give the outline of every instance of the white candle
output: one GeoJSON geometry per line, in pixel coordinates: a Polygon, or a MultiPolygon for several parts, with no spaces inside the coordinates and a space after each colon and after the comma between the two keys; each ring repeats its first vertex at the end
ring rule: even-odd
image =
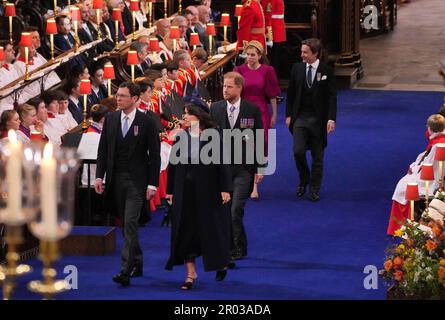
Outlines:
{"type": "Polygon", "coordinates": [[[42,223],[44,235],[49,239],[56,239],[57,225],[57,211],[56,166],[56,160],[52,157],[53,151],[53,146],[50,142],[45,145],[43,158],[41,162],[41,196],[42,218],[42,223]]]}
{"type": "Polygon", "coordinates": [[[10,151],[10,155],[6,164],[6,170],[8,190],[7,217],[5,220],[8,223],[15,224],[23,221],[23,215],[21,206],[22,186],[22,150],[21,145],[17,138],[15,131],[11,129],[8,133],[9,142],[8,146],[10,151]]]}

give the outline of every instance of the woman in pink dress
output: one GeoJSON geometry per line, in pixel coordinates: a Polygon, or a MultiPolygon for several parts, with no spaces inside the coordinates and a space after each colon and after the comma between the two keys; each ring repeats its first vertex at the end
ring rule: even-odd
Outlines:
{"type": "MultiPolygon", "coordinates": [[[[274,68],[264,63],[264,49],[262,45],[259,41],[253,40],[248,43],[244,52],[246,56],[246,63],[236,67],[234,71],[238,72],[244,77],[245,82],[242,94],[242,98],[257,105],[261,111],[265,137],[264,136],[266,155],[268,148],[268,129],[275,126],[277,118],[277,102],[276,97],[280,94],[280,90],[276,74],[274,68]],[[272,108],[272,116],[269,110],[268,103],[269,101],[272,108]]],[[[258,199],[259,197],[257,184],[255,184],[250,198],[258,199]]]]}

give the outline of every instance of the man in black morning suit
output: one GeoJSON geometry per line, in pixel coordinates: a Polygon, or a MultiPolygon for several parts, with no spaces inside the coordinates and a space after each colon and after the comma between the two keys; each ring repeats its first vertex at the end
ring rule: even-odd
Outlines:
{"type": "Polygon", "coordinates": [[[293,149],[296,165],[299,172],[300,183],[297,189],[297,196],[301,197],[305,194],[307,185],[310,185],[310,199],[315,202],[320,199],[318,195],[321,185],[323,170],[323,162],[324,150],[327,145],[327,135],[335,130],[336,112],[336,100],[335,77],[333,69],[319,60],[321,45],[318,39],[313,38],[302,41],[301,55],[303,62],[295,64],[292,69],[287,96],[286,115],[286,125],[293,135],[293,149]],[[311,152],[312,160],[312,170],[309,169],[305,153],[308,148],[311,152]]]}
{"type": "Polygon", "coordinates": [[[160,165],[160,143],[159,136],[155,122],[152,117],[137,110],[137,103],[140,93],[139,85],[127,82],[120,85],[116,95],[119,110],[108,115],[105,120],[99,144],[97,162],[95,189],[99,193],[104,192],[102,182],[106,173],[106,194],[107,204],[114,206],[121,218],[123,228],[124,242],[122,250],[122,263],[121,270],[112,280],[125,286],[130,284],[130,277],[142,275],[142,251],[139,244],[138,231],[138,219],[145,199],[149,200],[155,195],[159,177],[160,165]]]}
{"type": "MultiPolygon", "coordinates": [[[[247,237],[243,222],[245,202],[249,197],[252,191],[254,181],[259,184],[263,178],[262,174],[258,174],[259,163],[256,152],[251,163],[246,155],[246,140],[250,138],[255,146],[255,148],[261,148],[255,141],[255,136],[246,136],[247,129],[252,129],[254,134],[257,129],[263,129],[263,125],[260,111],[257,106],[248,102],[240,98],[244,82],[243,76],[236,72],[229,72],[224,75],[223,94],[224,100],[212,104],[210,110],[211,117],[215,121],[219,128],[225,130],[240,129],[243,136],[242,160],[240,164],[234,164],[234,155],[239,154],[242,150],[234,150],[233,145],[231,151],[231,163],[230,167],[232,175],[233,190],[231,207],[233,240],[232,260],[240,259],[247,254],[247,237]]],[[[261,131],[259,134],[262,138],[265,134],[261,131]]],[[[260,154],[264,154],[264,145],[261,150],[263,150],[260,154]]],[[[226,153],[229,150],[222,150],[226,153]]]]}

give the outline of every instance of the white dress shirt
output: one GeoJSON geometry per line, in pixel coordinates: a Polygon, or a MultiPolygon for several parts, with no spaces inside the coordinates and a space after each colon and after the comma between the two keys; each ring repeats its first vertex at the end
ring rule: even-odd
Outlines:
{"type": "Polygon", "coordinates": [[[227,103],[227,113],[229,120],[230,123],[231,121],[231,117],[233,117],[233,126],[236,124],[238,116],[239,116],[241,100],[241,98],[240,98],[233,104],[231,104],[228,100],[227,103]],[[233,115],[230,111],[230,107],[233,105],[235,108],[235,110],[233,111],[233,115]]]}
{"type": "Polygon", "coordinates": [[[313,66],[312,67],[312,71],[311,69],[312,77],[312,82],[311,82],[313,85],[316,73],[317,70],[320,62],[318,58],[314,63],[310,64],[307,64],[306,62],[306,76],[308,71],[309,65],[313,66]]]}

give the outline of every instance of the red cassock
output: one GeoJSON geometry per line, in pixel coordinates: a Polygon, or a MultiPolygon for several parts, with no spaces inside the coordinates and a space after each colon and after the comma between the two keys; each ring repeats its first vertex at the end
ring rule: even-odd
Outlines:
{"type": "Polygon", "coordinates": [[[273,42],[276,43],[285,42],[286,40],[285,22],[284,17],[284,0],[269,0],[271,11],[271,24],[273,36],[273,42]]]}
{"type": "Polygon", "coordinates": [[[265,19],[263,11],[260,3],[255,0],[248,0],[244,2],[243,9],[241,15],[239,26],[237,33],[238,44],[237,45],[239,50],[242,50],[244,41],[258,40],[266,49],[265,32],[266,32],[265,23],[265,19]]]}

